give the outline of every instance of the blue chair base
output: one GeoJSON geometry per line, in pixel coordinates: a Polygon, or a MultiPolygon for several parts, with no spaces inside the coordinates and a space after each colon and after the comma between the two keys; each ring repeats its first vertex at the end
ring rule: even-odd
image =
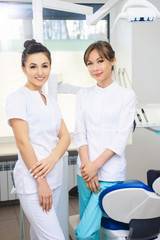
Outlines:
{"type": "Polygon", "coordinates": [[[101,222],[101,229],[100,233],[101,237],[102,240],[125,240],[127,237],[129,233],[129,224],[127,224],[120,222],[114,220],[106,216],[103,216],[101,222]]]}

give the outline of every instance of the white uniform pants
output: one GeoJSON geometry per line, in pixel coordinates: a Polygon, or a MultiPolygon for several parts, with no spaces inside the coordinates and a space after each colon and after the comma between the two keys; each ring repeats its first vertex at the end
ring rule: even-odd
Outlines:
{"type": "Polygon", "coordinates": [[[52,190],[52,198],[53,202],[52,207],[48,213],[44,212],[43,211],[42,206],[40,206],[39,201],[38,194],[21,194],[17,195],[19,196],[20,203],[25,214],[27,218],[30,223],[30,240],[65,240],[64,236],[58,221],[57,214],[61,191],[61,187],[52,190]]]}

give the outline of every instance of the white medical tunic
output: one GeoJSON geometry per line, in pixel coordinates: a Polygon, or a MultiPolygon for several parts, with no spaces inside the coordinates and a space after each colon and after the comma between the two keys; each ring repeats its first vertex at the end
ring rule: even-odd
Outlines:
{"type": "MultiPolygon", "coordinates": [[[[98,171],[98,179],[102,181],[123,181],[125,178],[126,166],[126,162],[124,152],[127,143],[133,124],[135,112],[136,103],[136,99],[135,95],[133,91],[125,88],[120,87],[115,81],[112,84],[105,88],[101,88],[97,85],[93,87],[81,89],[77,94],[76,113],[75,136],[75,140],[78,150],[79,146],[88,145],[89,158],[92,162],[103,153],[107,148],[111,150],[115,153],[113,157],[108,160],[98,171]]],[[[81,164],[79,154],[78,156],[77,163],[78,165],[77,170],[77,174],[81,175],[80,169],[81,164]]]]}
{"type": "MultiPolygon", "coordinates": [[[[56,101],[53,96],[49,96],[43,93],[46,98],[46,106],[44,103],[38,91],[33,91],[25,87],[21,87],[18,91],[11,93],[8,98],[6,104],[6,110],[8,122],[9,124],[9,120],[15,118],[22,119],[28,123],[29,135],[29,139],[32,146],[39,161],[49,156],[54,149],[57,145],[59,141],[58,135],[60,130],[61,120],[61,114],[58,106],[56,101]]],[[[19,151],[18,152],[18,160],[14,169],[14,177],[16,188],[17,193],[22,194],[29,194],[37,192],[37,183],[35,179],[31,176],[29,171],[25,164],[19,151]]],[[[63,161],[64,160],[60,159],[55,166],[51,171],[46,177],[48,183],[51,189],[54,189],[62,185],[63,167],[63,161]]]]}

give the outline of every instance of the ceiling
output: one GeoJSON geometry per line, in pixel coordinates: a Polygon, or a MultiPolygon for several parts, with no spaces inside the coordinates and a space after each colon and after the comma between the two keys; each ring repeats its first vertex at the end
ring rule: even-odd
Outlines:
{"type": "MultiPolygon", "coordinates": [[[[73,3],[105,3],[109,0],[60,0],[58,1],[63,1],[73,3]]],[[[0,0],[0,2],[32,2],[32,0],[0,0]]]]}
{"type": "MultiPolygon", "coordinates": [[[[58,1],[63,1],[73,3],[96,3],[94,4],[98,3],[96,4],[102,3],[102,4],[106,3],[110,1],[113,1],[111,0],[60,0],[58,1]]],[[[0,2],[32,2],[32,0],[0,0],[0,2]]],[[[154,5],[160,10],[160,0],[147,0],[150,2],[154,5]]],[[[125,0],[119,0],[119,2],[123,2],[125,0]]]]}

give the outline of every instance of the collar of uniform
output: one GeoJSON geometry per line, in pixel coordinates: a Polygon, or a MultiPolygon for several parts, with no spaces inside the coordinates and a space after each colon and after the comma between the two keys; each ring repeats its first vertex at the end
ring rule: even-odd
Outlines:
{"type": "MultiPolygon", "coordinates": [[[[35,93],[39,93],[39,94],[41,93],[37,90],[33,90],[28,88],[29,87],[23,86],[22,88],[34,94],[35,93]]],[[[45,97],[45,93],[42,88],[41,95],[42,93],[45,97]]]]}
{"type": "Polygon", "coordinates": [[[114,80],[110,85],[104,88],[100,87],[97,85],[96,84],[95,89],[99,92],[103,92],[101,93],[109,91],[114,88],[115,84],[114,80]]]}

